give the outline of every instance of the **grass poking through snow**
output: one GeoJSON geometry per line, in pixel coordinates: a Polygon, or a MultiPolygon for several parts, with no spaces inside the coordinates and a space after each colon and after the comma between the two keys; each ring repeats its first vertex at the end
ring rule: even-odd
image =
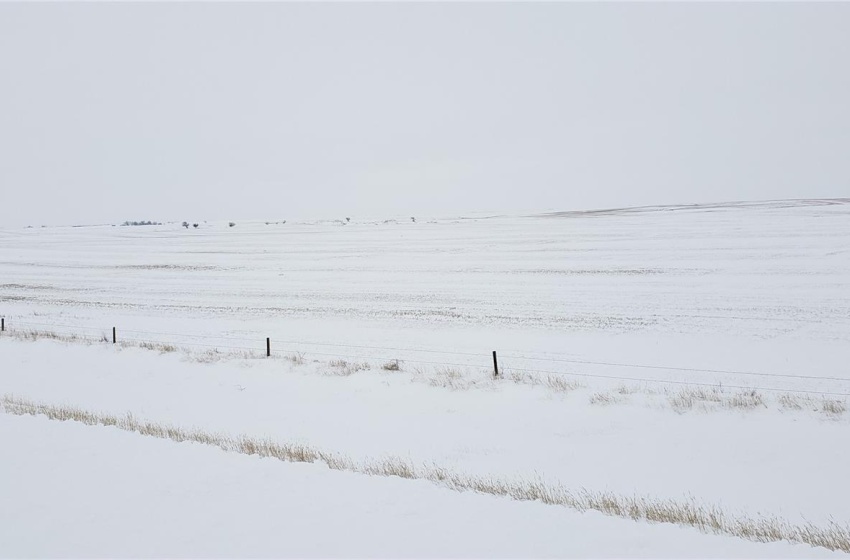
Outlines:
{"type": "Polygon", "coordinates": [[[333,375],[348,376],[361,371],[370,370],[370,364],[366,362],[348,362],[345,360],[339,359],[330,361],[328,364],[330,368],[327,373],[333,375]]]}
{"type": "MultiPolygon", "coordinates": [[[[646,395],[652,402],[657,396],[666,397],[662,402],[680,414],[695,411],[706,412],[728,410],[751,411],[768,408],[776,408],[786,411],[808,411],[818,413],[831,420],[841,419],[848,409],[846,400],[792,393],[769,397],[756,390],[729,391],[719,387],[686,386],[675,390],[642,386],[621,385],[612,389],[596,392],[588,396],[590,404],[604,406],[631,402],[631,395],[646,395]]],[[[377,372],[408,373],[413,381],[422,382],[432,386],[453,390],[492,389],[505,381],[532,387],[541,387],[556,393],[569,393],[587,386],[565,375],[504,369],[497,380],[489,369],[445,367],[422,368],[415,366],[408,372],[401,360],[393,359],[379,366],[377,372]]],[[[211,349],[199,350],[168,343],[153,341],[119,340],[116,346],[120,348],[137,348],[165,353],[181,352],[187,360],[203,363],[212,363],[232,359],[253,360],[282,359],[294,366],[301,366],[308,363],[301,352],[267,358],[264,350],[211,349]]],[[[111,337],[104,333],[101,337],[86,336],[30,329],[5,331],[4,336],[26,341],[46,340],[87,345],[111,343],[111,337]]],[[[327,362],[328,369],[317,371],[326,375],[349,376],[360,371],[372,370],[368,362],[354,362],[338,359],[327,362]]]]}
{"type": "Polygon", "coordinates": [[[386,371],[392,371],[394,372],[401,371],[401,364],[398,359],[394,359],[382,365],[381,368],[386,371]]]}
{"type": "Polygon", "coordinates": [[[377,476],[396,476],[407,479],[426,480],[456,491],[472,491],[524,501],[539,501],[546,504],[571,508],[580,511],[598,511],[608,515],[640,521],[668,523],[690,526],[705,532],[735,536],[759,542],[787,541],[821,547],[837,551],[850,552],[850,526],[832,522],[823,527],[810,523],[798,525],[777,517],[737,515],[730,514],[716,506],[697,503],[694,499],[686,500],[656,499],[580,489],[574,490],[538,479],[533,481],[503,479],[462,474],[434,465],[418,466],[399,458],[392,457],[376,460],[361,461],[299,443],[279,443],[269,439],[227,435],[198,429],[186,429],[137,419],[131,414],[120,416],[92,412],[69,406],[57,406],[33,402],[7,395],[3,397],[0,406],[5,412],[18,415],[43,415],[52,420],[70,420],[93,426],[110,426],[151,437],[215,446],[225,451],[278,459],[287,462],[323,463],[332,469],[377,476]]]}

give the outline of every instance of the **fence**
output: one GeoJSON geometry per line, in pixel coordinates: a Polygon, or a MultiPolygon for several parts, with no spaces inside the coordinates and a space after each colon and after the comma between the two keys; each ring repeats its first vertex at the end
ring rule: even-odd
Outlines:
{"type": "MultiPolygon", "coordinates": [[[[200,348],[262,353],[269,358],[275,355],[295,355],[308,352],[313,356],[335,359],[341,358],[371,360],[389,364],[402,362],[428,366],[491,369],[494,377],[499,378],[507,372],[556,375],[569,377],[681,386],[722,388],[841,397],[850,397],[850,378],[772,372],[669,366],[608,361],[599,361],[560,357],[531,356],[516,352],[463,352],[422,348],[412,348],[303,341],[286,339],[274,340],[270,337],[251,339],[229,336],[200,335],[181,333],[123,329],[112,326],[111,331],[111,343],[127,342],[137,344],[165,345],[188,349],[200,348]],[[810,383],[816,381],[842,385],[842,389],[826,390],[783,388],[676,379],[661,379],[630,375],[609,374],[541,367],[504,367],[506,361],[574,366],[601,366],[623,370],[645,370],[719,376],[742,376],[746,378],[766,378],[796,380],[810,383]],[[417,353],[451,358],[436,358],[432,360],[410,358],[417,353]],[[311,347],[352,350],[350,352],[313,350],[304,351],[303,347],[311,347]],[[393,356],[374,356],[373,351],[397,353],[393,356]],[[239,342],[255,343],[256,345],[235,345],[239,342]],[[185,342],[186,338],[202,342],[185,342]],[[226,343],[207,343],[218,340],[226,343]]],[[[52,329],[50,333],[88,341],[109,343],[108,330],[74,325],[21,321],[8,322],[4,316],[0,321],[0,332],[32,332],[44,327],[52,329]],[[100,332],[99,336],[80,332],[100,332]],[[74,329],[63,333],[61,329],[74,329]]]]}

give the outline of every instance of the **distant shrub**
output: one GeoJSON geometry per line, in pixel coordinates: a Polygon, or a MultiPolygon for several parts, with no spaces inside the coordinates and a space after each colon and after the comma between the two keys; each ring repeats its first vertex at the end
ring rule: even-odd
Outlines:
{"type": "Polygon", "coordinates": [[[197,223],[193,223],[193,228],[198,228],[199,226],[199,224],[197,223]]]}
{"type": "Polygon", "coordinates": [[[182,227],[183,227],[188,229],[189,225],[189,223],[185,221],[181,223],[182,227]]]}
{"type": "Polygon", "coordinates": [[[229,222],[229,227],[233,227],[237,224],[234,222],[229,222]]]}

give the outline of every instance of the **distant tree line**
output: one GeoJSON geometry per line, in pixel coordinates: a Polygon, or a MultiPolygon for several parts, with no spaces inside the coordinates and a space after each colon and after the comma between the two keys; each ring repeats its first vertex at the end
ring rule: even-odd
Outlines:
{"type": "Polygon", "coordinates": [[[126,221],[121,224],[121,226],[142,226],[159,225],[163,225],[159,222],[151,221],[126,221]]]}

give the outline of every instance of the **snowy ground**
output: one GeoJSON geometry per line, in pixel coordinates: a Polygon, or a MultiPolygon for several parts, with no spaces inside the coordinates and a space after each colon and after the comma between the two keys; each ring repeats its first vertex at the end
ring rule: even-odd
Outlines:
{"type": "Polygon", "coordinates": [[[120,432],[114,428],[92,429],[78,424],[53,422],[40,418],[0,415],[0,439],[5,444],[0,466],[2,480],[16,483],[0,485],[0,554],[13,557],[139,557],[422,557],[618,557],[641,554],[670,557],[740,556],[751,557],[827,557],[831,553],[802,545],[762,544],[701,534],[671,525],[644,525],[591,512],[582,514],[533,503],[521,503],[473,493],[456,493],[421,482],[335,472],[314,465],[290,464],[227,453],[190,443],[176,444],[120,432]]]}
{"type": "MultiPolygon", "coordinates": [[[[0,393],[171,423],[306,443],[355,457],[399,456],[474,474],[542,478],[578,488],[660,498],[690,497],[734,512],[774,514],[793,522],[850,521],[845,481],[850,461],[850,412],[850,201],[810,201],[413,222],[352,219],[351,223],[207,224],[188,232],[177,224],[145,227],[41,228],[0,232],[0,309],[9,330],[0,338],[0,393]],[[116,325],[120,341],[169,343],[178,350],[166,353],[99,342],[116,325]],[[92,337],[94,341],[20,340],[29,329],[92,337]],[[498,350],[505,379],[492,380],[491,350],[498,350]],[[263,357],[266,337],[272,338],[273,359],[263,357]],[[401,360],[400,372],[381,368],[393,359],[401,360]]],[[[65,457],[83,470],[104,453],[129,470],[99,469],[116,487],[143,476],[133,469],[173,469],[175,489],[137,493],[148,508],[165,499],[168,511],[187,511],[181,502],[232,501],[233,533],[217,533],[208,508],[187,532],[216,533],[208,546],[150,525],[155,538],[137,546],[88,542],[82,527],[52,545],[32,539],[40,506],[12,523],[2,555],[216,555],[548,556],[575,555],[807,556],[816,552],[805,546],[755,544],[681,528],[628,521],[498,498],[454,493],[416,482],[328,472],[316,465],[288,465],[160,441],[138,441],[138,435],[0,414],[3,442],[21,453],[5,453],[2,464],[26,484],[1,484],[3,503],[21,504],[23,488],[35,488],[48,465],[65,457]],[[341,535],[339,548],[323,548],[302,529],[288,548],[272,538],[295,514],[274,499],[252,504],[264,492],[290,495],[296,480],[299,498],[341,535]],[[210,480],[226,479],[220,496],[192,479],[192,460],[211,469],[210,480]],[[215,546],[239,538],[252,518],[262,519],[257,542],[215,546]],[[226,476],[260,471],[243,499],[226,476]],[[524,528],[513,533],[469,527],[477,518],[524,528]],[[380,540],[364,526],[373,521],[404,537],[380,540]],[[318,489],[327,484],[351,488],[345,503],[318,489]],[[369,504],[359,533],[343,520],[360,516],[359,504],[369,504]],[[457,537],[434,542],[430,530],[457,537]]],[[[37,500],[54,494],[73,504],[76,489],[51,489],[37,500]]],[[[111,508],[117,491],[105,493],[101,507],[111,508]]]]}

